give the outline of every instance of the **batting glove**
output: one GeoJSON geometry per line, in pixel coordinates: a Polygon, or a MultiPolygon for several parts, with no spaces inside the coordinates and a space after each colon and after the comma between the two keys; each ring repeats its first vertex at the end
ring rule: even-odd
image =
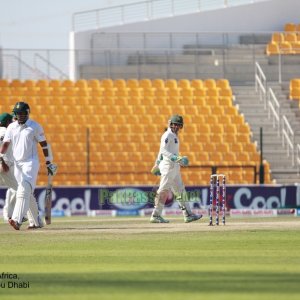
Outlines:
{"type": "Polygon", "coordinates": [[[189,162],[188,158],[185,156],[182,157],[182,156],[173,155],[171,158],[171,161],[178,163],[182,166],[188,166],[189,162]]]}
{"type": "Polygon", "coordinates": [[[48,175],[54,176],[57,172],[57,165],[53,163],[49,163],[48,165],[47,163],[47,167],[48,175]]]}
{"type": "Polygon", "coordinates": [[[161,175],[159,167],[156,165],[151,169],[151,173],[156,176],[160,176],[161,175]]]}

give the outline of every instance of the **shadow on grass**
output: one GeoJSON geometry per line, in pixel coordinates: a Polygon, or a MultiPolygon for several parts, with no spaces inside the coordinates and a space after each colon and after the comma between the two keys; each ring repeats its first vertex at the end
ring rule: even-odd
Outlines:
{"type": "MultiPolygon", "coordinates": [[[[72,273],[30,274],[22,275],[22,280],[30,282],[30,289],[25,290],[27,295],[32,293],[51,294],[74,294],[83,292],[86,293],[102,292],[106,293],[144,293],[147,291],[154,291],[160,293],[179,293],[181,292],[214,294],[225,293],[239,294],[258,293],[263,294],[267,293],[272,294],[300,294],[300,279],[299,274],[262,272],[258,273],[250,272],[186,272],[158,272],[154,271],[148,272],[113,272],[81,273],[72,273]]],[[[1,295],[12,294],[8,289],[1,289],[1,295]]],[[[25,293],[18,289],[17,293],[25,293]]]]}
{"type": "MultiPolygon", "coordinates": [[[[126,230],[139,230],[143,229],[148,230],[153,228],[148,227],[134,226],[128,227],[128,226],[126,227],[72,227],[54,228],[56,227],[50,228],[46,228],[46,230],[44,229],[42,230],[49,231],[66,231],[71,230],[69,231],[76,230],[83,230],[81,231],[88,230],[126,230]]],[[[170,227],[166,226],[160,226],[159,229],[167,228],[171,228],[170,227]]]]}

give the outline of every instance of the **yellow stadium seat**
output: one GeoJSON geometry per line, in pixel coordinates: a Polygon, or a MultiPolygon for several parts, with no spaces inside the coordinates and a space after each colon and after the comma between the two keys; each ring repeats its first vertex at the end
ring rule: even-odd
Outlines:
{"type": "Polygon", "coordinates": [[[146,113],[146,111],[145,106],[139,105],[133,105],[131,108],[134,115],[145,115],[146,113]]]}
{"type": "Polygon", "coordinates": [[[36,82],[33,80],[28,80],[28,79],[23,82],[23,87],[30,88],[35,88],[36,86],[36,82]]]}
{"type": "Polygon", "coordinates": [[[250,134],[248,133],[244,133],[238,132],[236,139],[239,142],[245,144],[250,143],[250,134]]]}
{"type": "Polygon", "coordinates": [[[266,50],[266,54],[269,55],[278,55],[280,53],[279,44],[276,42],[270,42],[267,46],[266,50]]]}
{"type": "Polygon", "coordinates": [[[202,97],[194,96],[193,102],[195,106],[196,105],[198,107],[202,107],[206,105],[206,102],[205,97],[202,97]]]}
{"type": "Polygon", "coordinates": [[[204,117],[206,115],[210,115],[212,114],[212,110],[210,106],[206,105],[204,106],[202,106],[201,109],[201,113],[204,117]]]}
{"type": "Polygon", "coordinates": [[[213,107],[215,106],[219,106],[219,100],[218,96],[210,96],[206,97],[206,104],[213,107]]]}
{"type": "Polygon", "coordinates": [[[196,152],[195,157],[196,161],[200,163],[198,164],[202,164],[202,165],[211,163],[209,158],[209,154],[206,152],[200,151],[202,152],[196,152]]]}
{"type": "Polygon", "coordinates": [[[244,146],[243,147],[244,151],[251,153],[257,153],[257,149],[255,144],[253,143],[246,143],[242,145],[244,146]]]}
{"type": "Polygon", "coordinates": [[[189,89],[191,88],[190,81],[186,79],[180,79],[178,82],[178,87],[184,89],[189,89]]]}
{"type": "Polygon", "coordinates": [[[237,108],[235,106],[231,106],[227,105],[223,107],[224,112],[226,115],[230,115],[232,116],[237,115],[239,114],[237,108]]]}
{"type": "Polygon", "coordinates": [[[236,160],[243,163],[249,163],[250,159],[249,158],[249,153],[243,152],[238,152],[236,153],[235,154],[236,160]]]}
{"type": "Polygon", "coordinates": [[[291,42],[291,45],[293,53],[298,54],[300,54],[300,41],[294,41],[296,42],[291,42]]]}
{"type": "Polygon", "coordinates": [[[300,88],[300,78],[295,78],[290,80],[290,86],[289,84],[290,89],[296,88],[300,88]]]}
{"type": "Polygon", "coordinates": [[[108,78],[101,80],[100,83],[101,86],[106,89],[106,88],[113,89],[114,87],[113,80],[108,78]]]}
{"type": "Polygon", "coordinates": [[[129,79],[128,78],[127,83],[128,88],[132,89],[136,89],[139,88],[139,81],[136,79],[131,78],[133,79],[129,79]]]}
{"type": "Polygon", "coordinates": [[[22,91],[22,93],[24,96],[33,97],[37,96],[38,92],[38,89],[34,86],[30,87],[29,87],[22,91]]]}
{"type": "Polygon", "coordinates": [[[284,40],[284,34],[280,32],[274,32],[272,35],[271,41],[277,43],[282,43],[284,40]]]}
{"type": "Polygon", "coordinates": [[[206,97],[218,97],[219,95],[219,89],[217,88],[208,88],[206,91],[206,97]]]}
{"type": "Polygon", "coordinates": [[[177,89],[177,81],[173,79],[169,79],[165,81],[165,86],[168,88],[177,89]]]}
{"type": "Polygon", "coordinates": [[[216,115],[212,114],[213,115],[203,115],[204,119],[204,123],[207,124],[211,125],[212,124],[218,124],[218,117],[216,115]]]}
{"type": "Polygon", "coordinates": [[[232,90],[229,86],[229,88],[222,88],[219,92],[219,97],[221,98],[225,97],[232,98],[232,90]]]}
{"type": "Polygon", "coordinates": [[[127,85],[125,80],[123,79],[117,79],[113,81],[113,86],[117,88],[118,89],[127,89],[127,85]]]}
{"type": "Polygon", "coordinates": [[[286,23],[284,26],[284,31],[287,32],[292,32],[296,31],[296,24],[292,23],[286,23]]]}
{"type": "MultiPolygon", "coordinates": [[[[210,137],[210,141],[213,143],[218,144],[222,142],[223,142],[223,134],[222,132],[218,133],[220,132],[213,132],[213,130],[210,137]]],[[[221,149],[223,150],[222,147],[221,149]]]]}
{"type": "Polygon", "coordinates": [[[245,124],[245,120],[243,115],[241,114],[237,114],[239,115],[235,115],[231,116],[231,123],[234,124],[238,125],[239,126],[245,124]]]}
{"type": "Polygon", "coordinates": [[[90,94],[92,98],[100,98],[104,95],[103,94],[104,89],[99,86],[100,87],[95,87],[91,88],[90,94]]]}
{"type": "Polygon", "coordinates": [[[196,89],[204,89],[204,85],[202,80],[200,79],[193,79],[191,82],[191,87],[192,87],[196,89]]]}
{"type": "Polygon", "coordinates": [[[236,133],[238,132],[237,127],[235,124],[224,124],[224,126],[223,124],[224,132],[229,133],[236,133]]]}
{"type": "Polygon", "coordinates": [[[247,123],[243,123],[245,124],[237,124],[237,131],[240,133],[251,134],[251,130],[249,124],[247,123]]]}
{"type": "Polygon", "coordinates": [[[152,88],[152,83],[150,79],[141,79],[139,82],[139,87],[144,88],[152,88]]]}
{"type": "Polygon", "coordinates": [[[87,81],[89,87],[94,89],[95,88],[100,88],[100,81],[97,79],[89,79],[88,82],[87,81]]]}
{"type": "Polygon", "coordinates": [[[249,153],[249,160],[254,163],[258,164],[260,161],[260,154],[257,152],[253,152],[249,153]]]}
{"type": "Polygon", "coordinates": [[[185,118],[188,119],[186,118],[190,115],[198,115],[198,110],[196,106],[192,105],[186,105],[185,108],[185,118]]]}
{"type": "Polygon", "coordinates": [[[225,163],[230,164],[234,164],[235,162],[235,154],[232,152],[223,152],[222,154],[222,158],[224,162],[225,163]]]}
{"type": "Polygon", "coordinates": [[[230,172],[228,176],[227,177],[227,183],[230,184],[242,184],[243,182],[243,176],[242,171],[238,171],[236,170],[231,172],[230,172]]]}
{"type": "Polygon", "coordinates": [[[59,80],[50,80],[49,85],[50,87],[55,88],[60,88],[61,86],[61,81],[59,80]]]}
{"type": "Polygon", "coordinates": [[[221,114],[217,116],[218,120],[217,122],[220,124],[231,124],[231,117],[224,114],[221,114]]]}
{"type": "Polygon", "coordinates": [[[168,96],[167,89],[164,87],[156,87],[154,93],[156,98],[166,98],[168,96]]]}
{"type": "Polygon", "coordinates": [[[206,97],[206,88],[202,87],[198,87],[194,88],[194,94],[195,98],[198,97],[206,97]]]}
{"type": "Polygon", "coordinates": [[[88,84],[87,80],[83,79],[81,79],[77,80],[74,84],[74,86],[82,90],[87,90],[88,88],[88,84]]]}
{"type": "Polygon", "coordinates": [[[153,79],[152,82],[152,86],[155,88],[165,88],[165,84],[164,80],[160,79],[153,79]]]}
{"type": "Polygon", "coordinates": [[[175,88],[169,88],[168,92],[167,103],[171,105],[179,105],[180,103],[180,96],[179,89],[175,88]]]}
{"type": "Polygon", "coordinates": [[[197,131],[201,134],[205,134],[210,133],[210,126],[207,124],[197,124],[197,131]]]}
{"type": "Polygon", "coordinates": [[[74,87],[74,82],[73,81],[68,79],[69,80],[64,80],[61,82],[61,86],[66,88],[70,88],[74,87]]]}
{"type": "Polygon", "coordinates": [[[217,116],[219,116],[224,115],[224,111],[223,107],[219,105],[220,106],[215,106],[211,108],[211,113],[217,116]]]}
{"type": "Polygon", "coordinates": [[[49,84],[48,80],[42,79],[38,80],[37,80],[35,84],[36,87],[40,88],[44,88],[49,87],[49,84]]]}
{"type": "Polygon", "coordinates": [[[212,124],[210,127],[211,132],[214,133],[223,133],[224,131],[224,126],[221,124],[212,124]]]}
{"type": "Polygon", "coordinates": [[[216,83],[217,88],[221,89],[219,90],[226,89],[230,88],[230,84],[228,79],[218,79],[216,82],[216,83]]]}
{"type": "Polygon", "coordinates": [[[295,88],[297,87],[293,88],[290,90],[290,94],[289,97],[291,99],[300,100],[300,88],[295,88]]]}
{"type": "Polygon", "coordinates": [[[19,87],[17,88],[21,87],[20,88],[23,86],[22,81],[18,79],[15,79],[10,82],[10,87],[19,87]]]}
{"type": "Polygon", "coordinates": [[[20,98],[24,96],[25,89],[22,87],[15,87],[17,88],[12,88],[11,91],[11,95],[14,96],[18,97],[20,98]]]}
{"type": "Polygon", "coordinates": [[[290,43],[298,41],[297,40],[297,34],[294,32],[288,32],[284,34],[284,41],[290,42],[290,43]]]}
{"type": "Polygon", "coordinates": [[[218,86],[216,86],[216,81],[213,79],[207,79],[205,80],[204,81],[204,86],[208,89],[212,89],[210,88],[214,89],[218,86]]]}
{"type": "Polygon", "coordinates": [[[11,88],[7,87],[2,87],[1,89],[0,87],[0,92],[1,98],[4,97],[9,97],[12,93],[12,92],[11,88]]]}
{"type": "Polygon", "coordinates": [[[144,86],[143,91],[144,98],[152,98],[157,95],[156,94],[155,92],[157,91],[153,88],[151,87],[145,87],[144,86]]]}
{"type": "Polygon", "coordinates": [[[7,87],[9,87],[9,82],[8,81],[4,79],[0,79],[0,88],[7,87]]]}
{"type": "Polygon", "coordinates": [[[65,89],[61,89],[62,95],[62,96],[67,97],[73,97],[77,96],[77,92],[76,91],[73,87],[66,87],[65,89]]]}
{"type": "Polygon", "coordinates": [[[282,54],[292,54],[294,53],[290,42],[284,41],[283,42],[279,44],[280,52],[282,54]]]}

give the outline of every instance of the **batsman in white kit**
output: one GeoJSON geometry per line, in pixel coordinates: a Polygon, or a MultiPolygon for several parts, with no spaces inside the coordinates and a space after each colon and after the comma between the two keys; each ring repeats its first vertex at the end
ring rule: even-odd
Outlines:
{"type": "Polygon", "coordinates": [[[161,216],[163,208],[167,199],[169,191],[172,191],[183,213],[184,221],[186,223],[192,222],[200,219],[203,215],[197,215],[192,213],[188,200],[187,194],[180,173],[180,167],[188,166],[189,162],[187,156],[179,156],[179,138],[178,136],[179,130],[183,128],[183,117],[179,115],[173,115],[169,121],[168,128],[161,138],[159,153],[155,164],[151,171],[155,175],[161,176],[159,188],[158,188],[154,202],[154,208],[150,220],[151,223],[168,223],[170,222],[161,216]]]}
{"type": "MultiPolygon", "coordinates": [[[[11,144],[10,144],[1,162],[0,167],[0,185],[7,187],[5,202],[3,209],[3,217],[5,221],[8,221],[12,216],[16,201],[16,196],[18,185],[14,175],[14,163],[11,144]]],[[[40,228],[44,226],[42,219],[38,215],[38,208],[35,198],[30,201],[29,209],[27,215],[29,222],[28,229],[33,229],[40,228]]],[[[6,113],[2,113],[0,116],[0,146],[2,145],[5,134],[8,126],[13,120],[13,115],[6,113]]],[[[22,220],[26,220],[25,218],[22,220]]]]}
{"type": "Polygon", "coordinates": [[[53,157],[50,145],[47,143],[42,126],[33,120],[29,119],[30,109],[29,105],[25,102],[17,102],[13,109],[13,113],[16,117],[17,121],[10,124],[7,128],[0,151],[0,156],[3,156],[7,151],[10,143],[12,147],[12,153],[14,161],[14,175],[18,183],[15,207],[11,219],[9,219],[9,223],[14,229],[19,230],[22,224],[23,217],[28,211],[30,203],[34,198],[32,197],[36,184],[39,168],[39,161],[37,147],[38,142],[41,145],[46,162],[48,174],[52,175],[56,175],[57,166],[52,163],[53,157]]]}

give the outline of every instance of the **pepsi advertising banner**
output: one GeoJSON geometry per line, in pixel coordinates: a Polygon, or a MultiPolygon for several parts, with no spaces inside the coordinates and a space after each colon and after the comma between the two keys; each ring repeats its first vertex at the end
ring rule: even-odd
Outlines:
{"type": "MultiPolygon", "coordinates": [[[[57,187],[53,188],[52,211],[63,211],[70,214],[86,214],[92,211],[101,210],[115,210],[119,212],[118,215],[126,215],[126,212],[131,211],[131,215],[140,210],[153,207],[155,192],[151,186],[139,186],[135,187],[115,186],[111,187],[103,186],[85,186],[83,187],[57,187]]],[[[268,209],[291,208],[300,207],[300,185],[271,185],[267,186],[263,185],[238,186],[226,186],[226,203],[227,209],[268,209]]],[[[192,208],[199,208],[206,209],[209,205],[209,186],[196,186],[191,187],[186,187],[188,200],[192,208]]],[[[45,188],[36,188],[35,194],[40,210],[44,211],[44,206],[45,188]]],[[[174,199],[173,195],[170,191],[165,207],[178,207],[177,203],[174,199]]],[[[0,210],[4,208],[6,188],[0,188],[0,210]]]]}

